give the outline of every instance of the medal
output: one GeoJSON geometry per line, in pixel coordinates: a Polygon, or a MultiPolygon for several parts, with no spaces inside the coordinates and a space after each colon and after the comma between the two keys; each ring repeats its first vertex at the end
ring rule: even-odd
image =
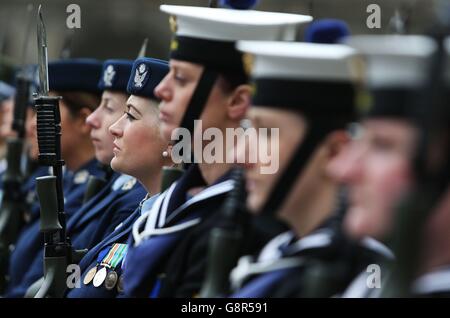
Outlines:
{"type": "Polygon", "coordinates": [[[106,252],[102,254],[103,258],[100,263],[101,269],[95,272],[92,268],[86,275],[84,280],[85,284],[89,284],[92,279],[91,276],[93,276],[93,285],[96,287],[100,287],[104,282],[106,290],[112,290],[117,284],[118,279],[118,275],[116,271],[115,272],[116,267],[120,265],[127,251],[127,244],[122,244],[116,243],[106,252]]]}
{"type": "Polygon", "coordinates": [[[117,289],[118,293],[122,293],[124,292],[124,288],[123,284],[124,282],[124,276],[123,274],[119,277],[117,285],[117,289]]]}
{"type": "Polygon", "coordinates": [[[87,273],[84,278],[83,282],[86,286],[87,285],[92,281],[95,276],[97,272],[97,266],[96,266],[92,268],[87,272],[87,273]]]}
{"type": "Polygon", "coordinates": [[[96,273],[94,277],[93,282],[94,287],[98,287],[101,286],[105,279],[107,275],[107,271],[106,267],[103,267],[96,273]]]}
{"type": "Polygon", "coordinates": [[[111,290],[115,287],[118,280],[118,276],[116,272],[113,270],[107,274],[105,281],[105,287],[107,290],[111,290]]]}
{"type": "Polygon", "coordinates": [[[114,256],[120,245],[116,244],[114,244],[112,248],[109,251],[107,255],[106,255],[101,263],[101,266],[103,266],[95,275],[93,282],[94,287],[98,287],[102,285],[106,278],[108,273],[106,267],[111,267],[110,263],[114,256]]]}

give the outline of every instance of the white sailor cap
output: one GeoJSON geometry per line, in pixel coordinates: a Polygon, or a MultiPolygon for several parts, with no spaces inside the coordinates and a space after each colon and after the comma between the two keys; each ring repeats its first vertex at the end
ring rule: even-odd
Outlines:
{"type": "Polygon", "coordinates": [[[182,36],[222,41],[253,40],[294,40],[296,32],[296,28],[299,24],[311,22],[313,17],[306,15],[293,14],[250,10],[238,10],[219,8],[196,7],[192,6],[161,5],[160,10],[176,17],[176,27],[175,32],[178,36],[182,36]]]}
{"type": "Polygon", "coordinates": [[[353,47],[363,54],[366,60],[367,66],[367,83],[370,87],[375,89],[385,87],[416,87],[422,85],[427,79],[430,57],[435,51],[437,47],[434,40],[426,36],[410,35],[363,35],[361,36],[353,36],[346,39],[345,43],[353,47]]]}
{"type": "Polygon", "coordinates": [[[171,58],[183,60],[208,66],[219,69],[234,69],[237,65],[242,67],[240,54],[235,50],[234,42],[238,40],[294,40],[297,26],[312,21],[312,17],[307,15],[293,14],[248,10],[240,10],[186,6],[163,5],[159,8],[164,12],[170,14],[171,27],[175,35],[171,45],[171,58]]]}
{"type": "Polygon", "coordinates": [[[259,106],[270,106],[289,107],[312,113],[326,113],[327,109],[333,114],[340,111],[347,112],[353,112],[353,104],[355,96],[355,85],[363,78],[361,60],[356,50],[346,45],[331,44],[296,43],[282,42],[239,41],[236,48],[245,53],[244,58],[246,66],[255,86],[253,104],[259,106]]]}
{"type": "Polygon", "coordinates": [[[351,63],[357,55],[357,51],[349,46],[343,45],[339,45],[304,43],[299,43],[268,41],[240,41],[236,44],[238,49],[253,56],[253,64],[251,68],[251,74],[253,78],[290,78],[321,81],[350,81],[360,78],[361,74],[356,71],[351,63]]]}
{"type": "Polygon", "coordinates": [[[361,104],[359,108],[367,117],[386,117],[409,118],[413,108],[421,107],[420,102],[422,90],[430,74],[429,69],[432,54],[436,52],[437,46],[436,42],[430,37],[415,35],[370,35],[366,36],[355,36],[347,38],[345,42],[362,53],[367,65],[366,80],[367,87],[370,92],[370,97],[365,105],[361,104]]]}

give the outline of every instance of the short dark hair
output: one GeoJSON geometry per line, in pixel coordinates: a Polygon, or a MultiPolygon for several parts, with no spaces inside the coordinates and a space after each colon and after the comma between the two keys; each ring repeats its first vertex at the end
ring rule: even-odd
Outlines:
{"type": "Polygon", "coordinates": [[[71,91],[69,92],[56,92],[57,95],[62,97],[63,102],[66,104],[71,115],[74,117],[78,116],[79,112],[84,108],[94,111],[99,105],[101,100],[101,96],[97,94],[81,91],[71,91]]]}
{"type": "Polygon", "coordinates": [[[241,72],[231,71],[222,71],[218,74],[220,74],[218,82],[221,88],[226,92],[230,92],[232,91],[239,86],[247,83],[248,82],[248,78],[245,74],[241,72]]]}

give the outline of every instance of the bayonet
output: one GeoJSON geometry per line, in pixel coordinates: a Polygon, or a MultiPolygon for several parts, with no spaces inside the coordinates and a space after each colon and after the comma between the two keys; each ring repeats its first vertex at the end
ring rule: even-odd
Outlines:
{"type": "Polygon", "coordinates": [[[27,7],[27,26],[25,32],[24,40],[22,49],[21,64],[19,72],[16,77],[16,89],[17,91],[15,99],[14,116],[13,118],[12,129],[16,131],[19,138],[23,138],[25,134],[26,109],[28,105],[29,101],[30,88],[32,79],[31,69],[26,67],[26,57],[28,50],[29,42],[33,17],[32,11],[34,6],[30,3],[27,7]]]}
{"type": "Polygon", "coordinates": [[[0,54],[3,55],[5,47],[6,39],[6,35],[8,34],[8,30],[10,19],[10,14],[7,14],[9,13],[5,11],[5,17],[2,17],[3,22],[4,21],[1,34],[0,37],[0,54]]]}
{"type": "Polygon", "coordinates": [[[21,70],[22,74],[27,75],[29,75],[25,73],[26,58],[28,50],[29,44],[29,39],[31,32],[32,20],[32,16],[33,8],[34,8],[33,4],[29,4],[27,7],[27,19],[28,23],[26,29],[25,34],[22,51],[21,64],[21,70]]]}
{"type": "Polygon", "coordinates": [[[43,19],[42,12],[42,5],[39,5],[38,12],[37,34],[38,52],[39,79],[39,94],[42,96],[48,96],[49,89],[48,78],[48,59],[47,44],[45,24],[43,19]]]}
{"type": "Polygon", "coordinates": [[[149,38],[145,38],[143,42],[140,50],[138,54],[137,58],[140,58],[145,57],[147,49],[148,39],[149,38]]]}
{"type": "Polygon", "coordinates": [[[6,13],[6,17],[1,17],[4,22],[3,24],[2,31],[0,34],[0,76],[2,76],[3,69],[8,62],[6,57],[5,54],[6,40],[6,36],[8,32],[8,27],[9,25],[10,15],[6,13]]]}

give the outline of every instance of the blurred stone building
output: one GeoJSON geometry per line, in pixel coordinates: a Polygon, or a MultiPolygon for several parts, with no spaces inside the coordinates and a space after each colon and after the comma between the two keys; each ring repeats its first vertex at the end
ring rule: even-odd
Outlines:
{"type": "MultiPolygon", "coordinates": [[[[43,5],[48,37],[49,59],[59,58],[65,42],[72,31],[71,57],[93,57],[101,59],[112,58],[135,58],[145,36],[149,39],[147,55],[166,59],[170,37],[168,17],[159,11],[160,3],[207,6],[208,0],[77,0],[43,0],[39,1],[21,0],[0,0],[0,45],[1,53],[17,61],[21,56],[27,21],[27,4],[34,4],[33,20],[39,3],[43,5]],[[67,6],[73,3],[81,7],[81,28],[70,31],[66,25],[66,20],[69,15],[66,11],[67,6]]],[[[422,33],[432,24],[431,4],[434,0],[260,0],[256,9],[296,13],[311,14],[316,18],[336,18],[346,20],[353,34],[365,33],[372,34],[391,32],[390,22],[396,10],[408,18],[406,28],[409,33],[422,33]],[[371,14],[366,11],[369,4],[378,4],[381,9],[381,29],[369,29],[366,24],[367,17],[371,14]]],[[[33,21],[30,39],[26,57],[27,61],[32,63],[37,61],[36,47],[35,21],[33,21]]],[[[304,30],[300,30],[299,41],[304,30]]]]}

